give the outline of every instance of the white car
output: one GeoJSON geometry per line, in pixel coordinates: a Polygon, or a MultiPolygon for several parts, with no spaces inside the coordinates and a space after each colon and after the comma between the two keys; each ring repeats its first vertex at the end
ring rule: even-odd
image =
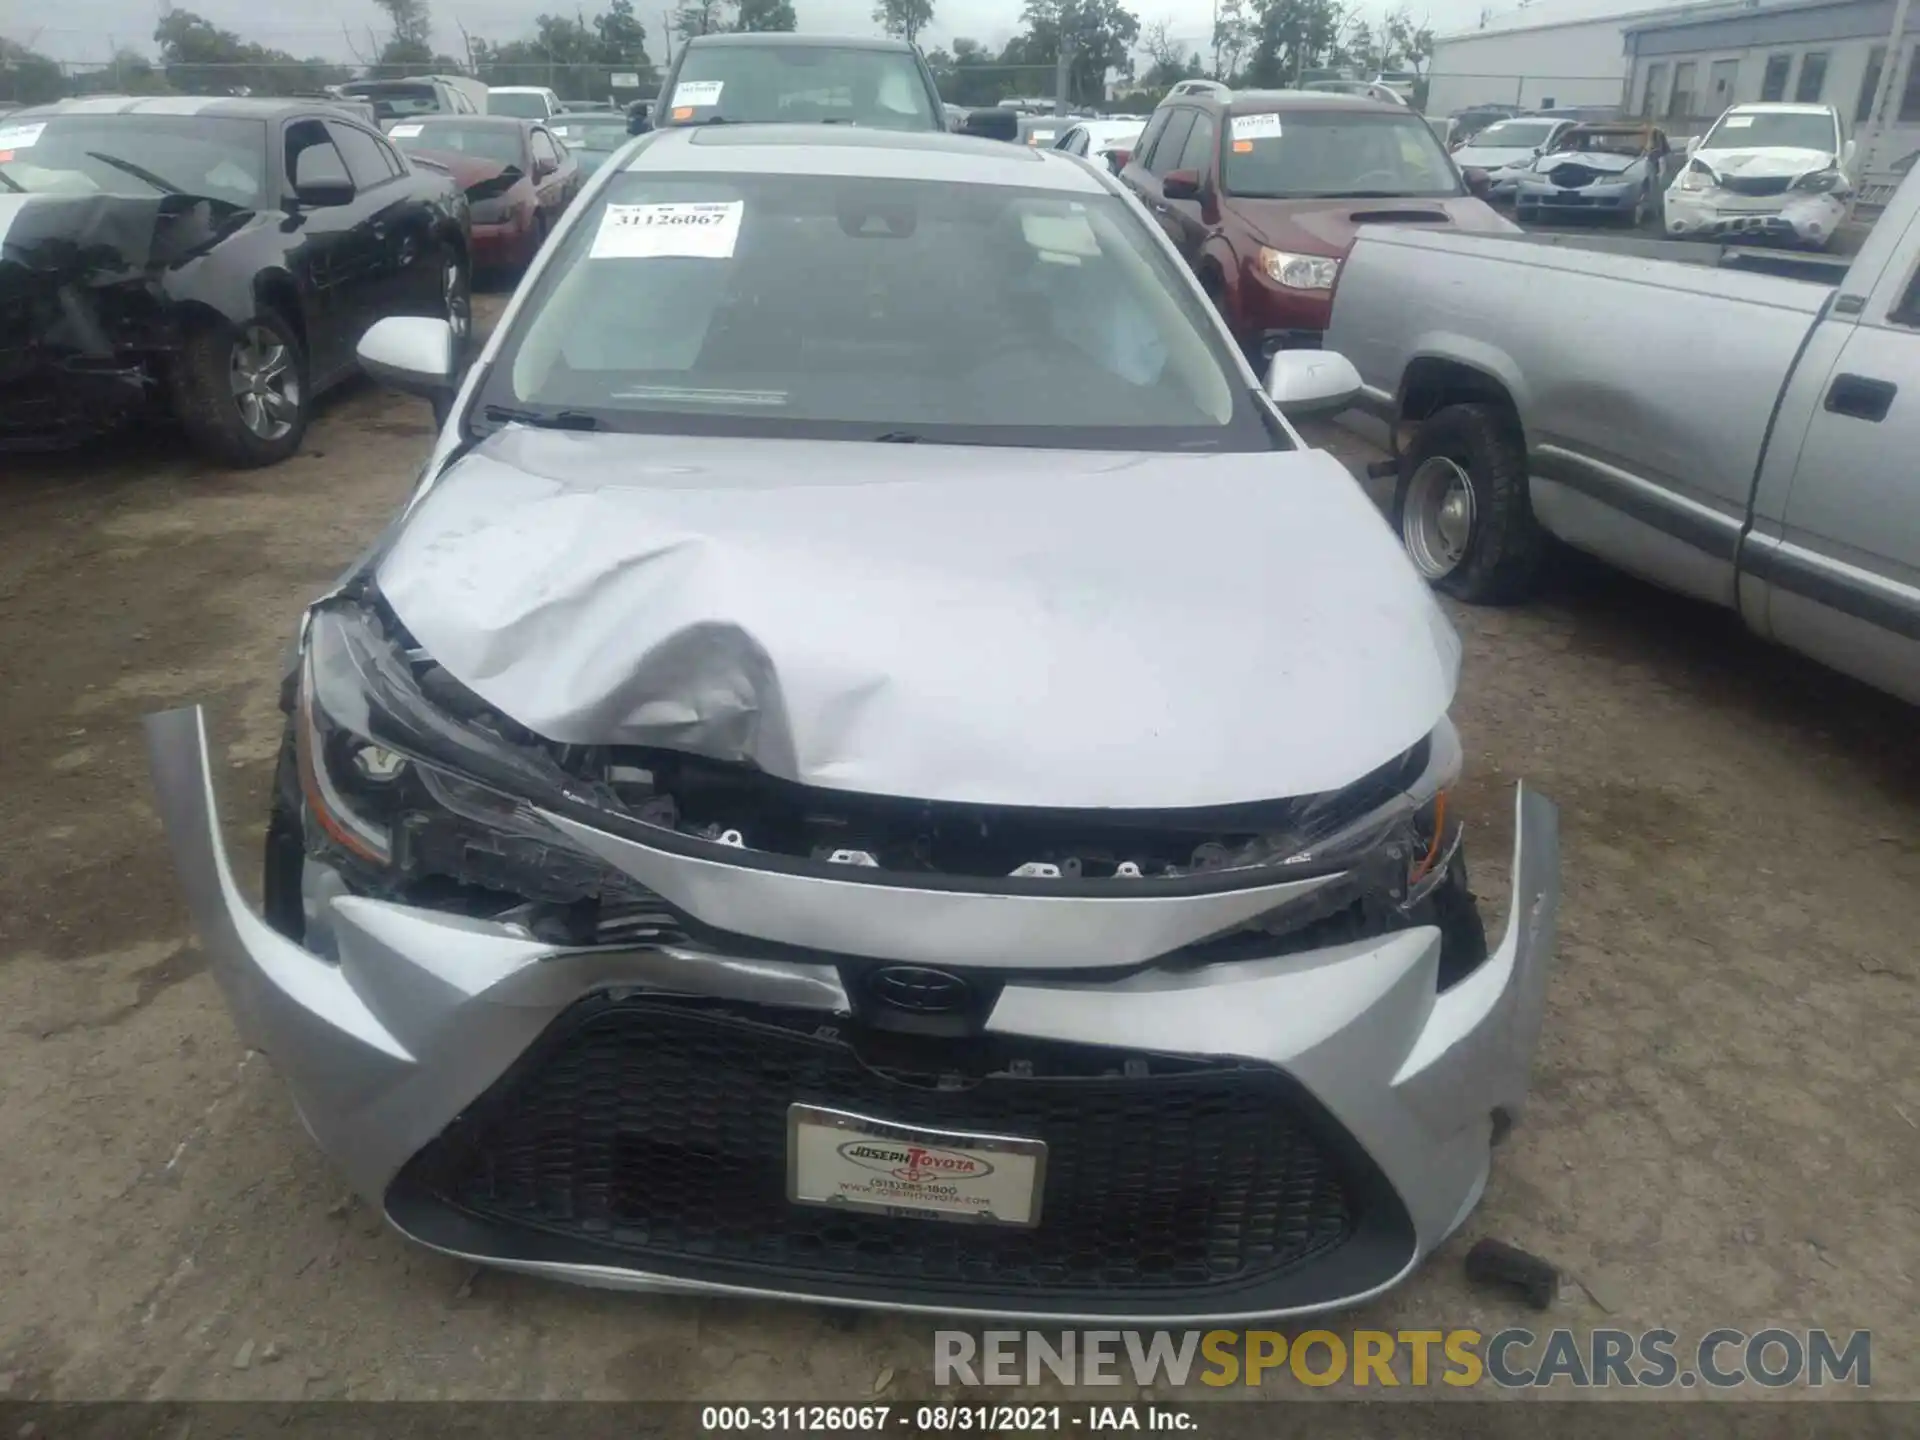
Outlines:
{"type": "Polygon", "coordinates": [[[1145,128],[1144,120],[1084,120],[1076,123],[1054,142],[1053,148],[1102,163],[1116,175],[1125,165],[1145,128]]]}
{"type": "Polygon", "coordinates": [[[1576,122],[1571,119],[1540,116],[1518,116],[1488,125],[1450,153],[1460,169],[1480,169],[1489,176],[1490,190],[1487,199],[1496,202],[1513,202],[1522,176],[1529,172],[1538,157],[1548,152],[1576,122]]]}
{"type": "Polygon", "coordinates": [[[1665,194],[1666,231],[1676,237],[1783,239],[1823,249],[1850,212],[1854,191],[1848,172],[1854,146],[1845,136],[1839,113],[1830,105],[1753,102],[1728,109],[1705,136],[1689,145],[1689,159],[1665,194]]]}
{"type": "Polygon", "coordinates": [[[520,86],[489,87],[487,102],[488,113],[545,122],[560,112],[562,103],[556,92],[546,87],[520,86]]]}

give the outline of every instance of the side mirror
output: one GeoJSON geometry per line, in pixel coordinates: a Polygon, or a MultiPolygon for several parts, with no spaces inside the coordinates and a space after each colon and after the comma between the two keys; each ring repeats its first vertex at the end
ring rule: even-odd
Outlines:
{"type": "Polygon", "coordinates": [[[1170,172],[1162,178],[1162,193],[1168,200],[1191,200],[1199,198],[1200,190],[1200,177],[1196,172],[1180,170],[1170,172]]]}
{"type": "Polygon", "coordinates": [[[315,209],[335,207],[351,203],[355,195],[354,186],[336,150],[329,144],[315,144],[302,149],[296,157],[293,181],[295,197],[302,207],[315,209]]]}
{"type": "Polygon", "coordinates": [[[460,358],[451,326],[442,318],[410,316],[389,316],[376,321],[360,338],[357,348],[358,361],[370,378],[382,386],[432,400],[438,417],[455,390],[460,358]]]}
{"type": "Polygon", "coordinates": [[[1361,391],[1361,379],[1350,361],[1337,352],[1318,350],[1281,350],[1272,355],[1266,379],[1266,393],[1288,419],[1333,414],[1348,408],[1361,391]]]}
{"type": "Polygon", "coordinates": [[[973,110],[967,116],[960,133],[973,137],[1011,142],[1017,140],[1019,131],[1019,117],[1012,109],[994,108],[973,110]]]}
{"type": "Polygon", "coordinates": [[[1688,139],[1686,143],[1685,151],[1690,157],[1699,148],[1704,137],[1698,136],[1693,136],[1688,139]]]}
{"type": "Polygon", "coordinates": [[[1467,167],[1461,174],[1470,194],[1477,198],[1485,199],[1491,192],[1491,178],[1486,170],[1476,167],[1467,167]]]}
{"type": "Polygon", "coordinates": [[[534,164],[534,176],[535,180],[547,178],[558,170],[558,161],[543,159],[535,159],[534,164]]]}
{"type": "Polygon", "coordinates": [[[1855,140],[1851,138],[1843,144],[1839,158],[1839,168],[1851,175],[1853,162],[1855,155],[1855,140]]]}
{"type": "Polygon", "coordinates": [[[1112,173],[1117,176],[1122,172],[1131,159],[1130,149],[1124,148],[1113,148],[1106,151],[1108,164],[1112,173]]]}

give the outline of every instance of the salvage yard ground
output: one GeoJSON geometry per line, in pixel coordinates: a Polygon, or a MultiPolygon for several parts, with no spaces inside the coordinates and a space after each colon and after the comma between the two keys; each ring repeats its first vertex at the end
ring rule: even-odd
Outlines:
{"type": "MultiPolygon", "coordinates": [[[[929,1392],[930,1322],[805,1308],[596,1293],[469,1269],[405,1245],[345,1194],[303,1133],[265,1059],[244,1053],[189,930],[152,807],[138,721],[144,711],[202,699],[210,705],[231,842],[251,886],[279,722],[273,687],[298,608],[366,545],[405,490],[430,440],[426,406],[356,385],[327,404],[296,460],[244,475],[201,469],[174,440],[143,440],[86,456],[5,462],[0,481],[0,666],[7,679],[0,787],[0,1276],[0,1395],[11,1397],[491,1397],[852,1398],[929,1392]]],[[[1560,953],[1529,1113],[1500,1153],[1483,1207],[1413,1281],[1339,1327],[1668,1326],[1690,1341],[1714,1326],[1872,1328],[1875,1391],[1920,1397],[1920,1068],[1913,1060],[1920,968],[1912,938],[1920,878],[1920,754],[1914,711],[1745,637],[1727,618],[1572,561],[1539,603],[1508,611],[1454,609],[1467,651],[1460,703],[1475,880],[1502,924],[1513,782],[1524,776],[1563,806],[1564,879],[1560,953]],[[1553,1259],[1586,1282],[1543,1318],[1465,1287],[1460,1258],[1479,1235],[1503,1236],[1553,1259]]],[[[1331,428],[1317,433],[1357,465],[1374,452],[1331,428]]],[[[1309,537],[1275,536],[1276,565],[1309,537]]]]}

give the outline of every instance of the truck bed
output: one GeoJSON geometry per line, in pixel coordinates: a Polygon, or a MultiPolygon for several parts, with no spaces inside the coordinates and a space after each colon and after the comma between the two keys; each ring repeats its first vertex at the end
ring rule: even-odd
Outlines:
{"type": "Polygon", "coordinates": [[[1679,240],[1662,240],[1622,234],[1553,232],[1511,237],[1546,246],[1624,255],[1711,268],[1730,269],[1803,280],[1828,286],[1836,286],[1848,271],[1853,257],[1847,255],[1765,246],[1741,245],[1679,240]]]}

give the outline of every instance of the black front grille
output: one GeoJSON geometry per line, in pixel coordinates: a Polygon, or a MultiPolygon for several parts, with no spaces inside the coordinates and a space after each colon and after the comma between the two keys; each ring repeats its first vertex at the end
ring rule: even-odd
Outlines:
{"type": "Polygon", "coordinates": [[[1171,1306],[1250,1289],[1340,1298],[1390,1278],[1411,1254],[1405,1214],[1373,1166],[1292,1079],[1269,1066],[1036,1043],[891,1037],[802,1012],[747,1011],[653,998],[588,999],[566,1014],[500,1083],[405,1169],[388,1199],[397,1222],[420,1238],[470,1252],[562,1259],[845,1298],[866,1292],[965,1306],[1013,1296],[1015,1309],[1074,1296],[1082,1310],[1147,1298],[1171,1306]],[[1039,1139],[1048,1145],[1041,1224],[1030,1229],[953,1223],[792,1204],[786,1194],[787,1110],[799,1101],[928,1129],[993,1132],[1039,1139]]]}
{"type": "Polygon", "coordinates": [[[1720,178],[1721,188],[1733,194],[1757,197],[1774,196],[1786,193],[1792,182],[1792,177],[1743,177],[1736,175],[1727,175],[1720,178]]]}
{"type": "Polygon", "coordinates": [[[1554,185],[1566,188],[1576,188],[1588,185],[1596,178],[1596,172],[1584,165],[1570,163],[1554,166],[1547,176],[1554,185]]]}

